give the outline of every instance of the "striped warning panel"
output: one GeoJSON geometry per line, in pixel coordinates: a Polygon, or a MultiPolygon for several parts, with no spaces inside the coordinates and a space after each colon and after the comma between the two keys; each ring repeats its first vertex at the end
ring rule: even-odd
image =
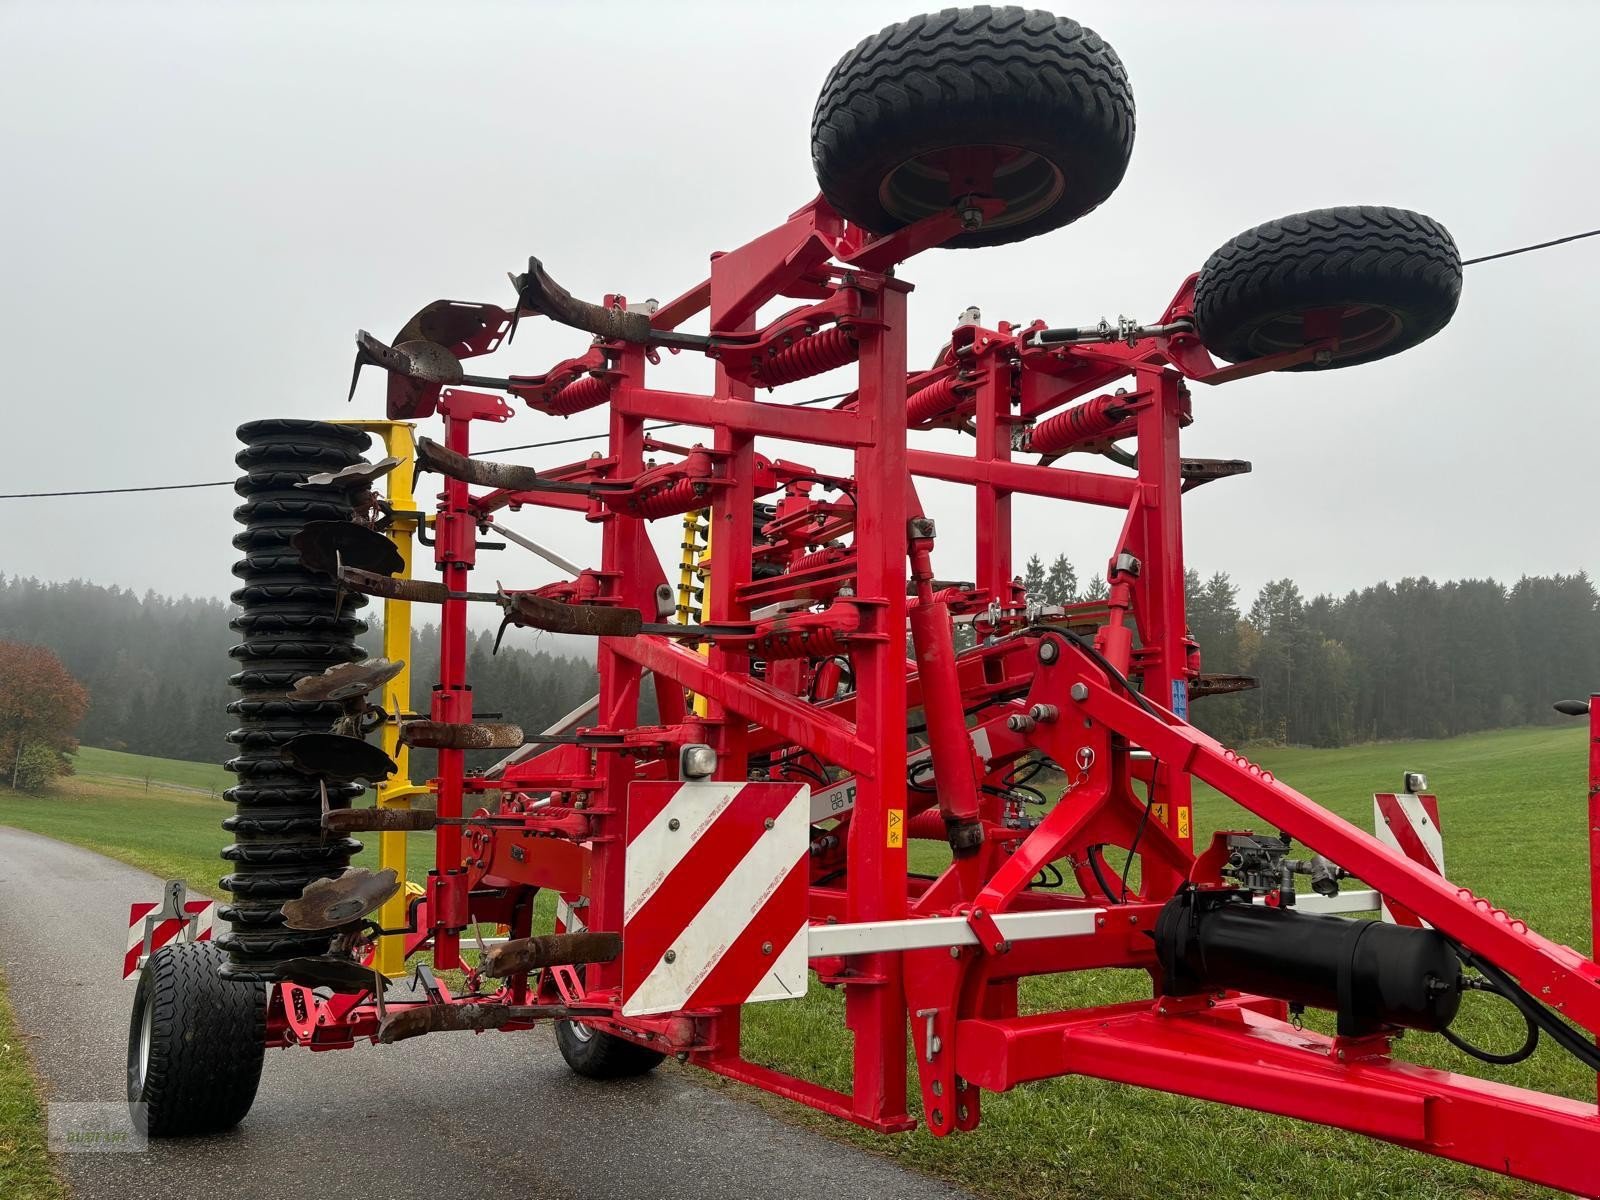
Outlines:
{"type": "Polygon", "coordinates": [[[622,966],[624,1015],[635,1016],[803,996],[808,982],[806,865],[809,851],[809,788],[788,783],[699,782],[637,782],[629,789],[622,966]]]}
{"type": "Polygon", "coordinates": [[[174,915],[160,903],[142,902],[130,905],[128,940],[125,954],[123,978],[128,979],[138,973],[144,959],[165,945],[177,940],[188,929],[190,941],[207,941],[212,939],[215,901],[181,899],[183,916],[174,915]]]}
{"type": "MultiPolygon", "coordinates": [[[[1376,836],[1383,843],[1424,868],[1442,876],[1444,872],[1443,843],[1436,795],[1431,794],[1377,793],[1374,797],[1374,820],[1376,836]]],[[[1382,919],[1391,923],[1419,927],[1427,923],[1403,906],[1383,898],[1381,906],[1382,919]]]]}

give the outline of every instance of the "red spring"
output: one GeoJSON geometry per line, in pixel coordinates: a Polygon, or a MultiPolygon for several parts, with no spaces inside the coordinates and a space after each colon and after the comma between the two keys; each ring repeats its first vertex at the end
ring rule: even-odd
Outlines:
{"type": "Polygon", "coordinates": [[[801,556],[790,564],[787,569],[791,574],[830,564],[846,557],[849,552],[840,547],[826,547],[801,556]]]}
{"type": "Polygon", "coordinates": [[[635,500],[626,507],[631,514],[647,520],[653,520],[705,507],[707,502],[704,494],[695,490],[700,482],[690,479],[680,479],[647,496],[635,500]]]}
{"type": "Polygon", "coordinates": [[[1113,433],[1129,415],[1125,397],[1107,394],[1084,402],[1066,410],[1036,425],[1030,434],[1028,447],[1031,452],[1045,454],[1060,452],[1081,444],[1101,439],[1113,433]]]}
{"type": "Polygon", "coordinates": [[[821,658],[848,654],[847,637],[859,627],[859,613],[847,608],[843,610],[830,609],[820,613],[807,613],[779,616],[759,626],[751,645],[751,653],[769,660],[816,657],[821,658]]]}
{"type": "Polygon", "coordinates": [[[846,654],[848,650],[846,642],[836,631],[823,627],[814,627],[804,631],[794,630],[776,631],[760,635],[754,640],[752,650],[755,655],[768,660],[827,657],[846,654]]]}
{"type": "Polygon", "coordinates": [[[952,376],[918,390],[908,398],[906,414],[908,427],[914,427],[945,415],[962,403],[965,398],[957,390],[959,380],[952,376]]]}
{"type": "Polygon", "coordinates": [[[602,405],[608,401],[610,394],[610,383],[605,378],[585,375],[564,387],[539,406],[552,415],[569,416],[602,405]]]}
{"type": "Polygon", "coordinates": [[[775,386],[793,382],[823,373],[848,364],[857,358],[857,345],[853,332],[838,326],[833,327],[794,343],[759,366],[762,385],[775,386]]]}

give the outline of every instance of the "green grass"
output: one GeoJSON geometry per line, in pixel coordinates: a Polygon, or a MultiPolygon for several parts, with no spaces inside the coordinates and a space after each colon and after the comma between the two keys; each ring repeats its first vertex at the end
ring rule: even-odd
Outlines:
{"type": "MultiPolygon", "coordinates": [[[[895,1138],[878,1137],[748,1089],[736,1089],[796,1120],[999,1200],[1130,1200],[1141,1196],[1263,1198],[1438,1200],[1461,1195],[1523,1197],[1552,1195],[1538,1188],[1329,1129],[1088,1079],[1070,1078],[1029,1085],[1004,1095],[985,1095],[983,1124],[977,1132],[941,1140],[921,1131],[895,1138]]],[[[1404,770],[1423,770],[1440,796],[1449,876],[1562,942],[1587,949],[1589,934],[1585,828],[1585,733],[1576,726],[1502,731],[1443,741],[1381,744],[1340,750],[1264,749],[1251,756],[1283,779],[1364,829],[1372,828],[1371,791],[1397,787],[1404,770]]],[[[169,763],[148,790],[133,764],[162,762],[87,750],[75,775],[47,798],[0,795],[0,821],[89,847],[166,877],[180,877],[215,895],[225,804],[165,785],[204,786],[206,767],[169,763]]],[[[845,1090],[849,1085],[849,1042],[840,995],[815,985],[803,1001],[747,1008],[743,1047],[750,1058],[845,1090]]],[[[1103,1003],[1150,994],[1143,973],[1105,971],[1028,980],[1022,998],[1028,1010],[1103,1003]]],[[[1593,1098],[1594,1078],[1547,1044],[1529,1062],[1492,1072],[1497,1080],[1581,1098],[1593,1098]]],[[[1510,1048],[1520,1030],[1492,997],[1470,996],[1456,1028],[1481,1044],[1510,1048]]],[[[1412,1034],[1398,1048],[1406,1058],[1467,1073],[1487,1071],[1436,1037],[1412,1034]]],[[[1204,788],[1195,800],[1198,838],[1217,828],[1265,827],[1204,788]]],[[[937,870],[939,847],[917,842],[912,869],[937,870]]],[[[412,870],[425,871],[429,840],[413,837],[412,870]]]]}
{"type": "Polygon", "coordinates": [[[81,774],[98,777],[116,777],[153,785],[164,784],[179,788],[191,788],[219,795],[235,782],[235,777],[220,765],[167,759],[89,747],[81,747],[74,756],[75,769],[81,774]]]}
{"type": "Polygon", "coordinates": [[[11,1010],[4,979],[0,976],[0,1195],[10,1200],[64,1200],[66,1193],[47,1153],[43,1107],[31,1065],[11,1010]]]}

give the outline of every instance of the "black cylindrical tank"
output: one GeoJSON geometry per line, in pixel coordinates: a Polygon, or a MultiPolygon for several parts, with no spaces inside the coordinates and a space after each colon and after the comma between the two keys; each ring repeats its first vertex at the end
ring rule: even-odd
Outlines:
{"type": "Polygon", "coordinates": [[[1390,1025],[1435,1032],[1447,1027],[1459,1008],[1461,962],[1447,940],[1436,931],[1338,917],[1307,914],[1249,903],[1249,893],[1186,891],[1169,900],[1158,921],[1155,936],[1165,995],[1184,995],[1220,989],[1242,990],[1340,1014],[1339,1033],[1356,1036],[1390,1025]]]}

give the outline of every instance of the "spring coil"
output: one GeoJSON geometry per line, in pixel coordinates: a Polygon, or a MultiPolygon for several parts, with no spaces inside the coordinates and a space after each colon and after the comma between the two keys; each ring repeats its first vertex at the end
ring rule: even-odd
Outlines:
{"type": "Polygon", "coordinates": [[[847,552],[839,548],[828,547],[805,554],[787,566],[787,572],[791,574],[826,565],[842,559],[847,556],[847,552]]]}
{"type": "Polygon", "coordinates": [[[1028,450],[1037,454],[1056,453],[1084,443],[1100,439],[1112,433],[1129,415],[1125,397],[1106,394],[1074,406],[1036,425],[1029,436],[1028,450]]]}
{"type": "Polygon", "coordinates": [[[958,406],[965,398],[957,391],[959,382],[956,377],[952,376],[918,390],[907,399],[906,422],[908,426],[915,427],[942,416],[958,406]]]}
{"type": "Polygon", "coordinates": [[[586,375],[565,386],[539,406],[550,415],[568,416],[600,406],[609,400],[611,390],[609,381],[602,377],[586,375]]]}
{"type": "Polygon", "coordinates": [[[797,381],[841,367],[855,360],[857,353],[857,342],[852,332],[839,325],[805,338],[779,352],[759,367],[762,385],[776,386],[797,381]]]}
{"type": "Polygon", "coordinates": [[[819,625],[801,629],[776,630],[759,636],[753,640],[752,652],[768,660],[832,657],[849,653],[847,643],[842,634],[831,628],[819,625]]]}
{"type": "Polygon", "coordinates": [[[705,506],[706,500],[704,494],[695,490],[703,485],[698,480],[681,479],[647,496],[634,500],[628,507],[630,514],[648,520],[653,520],[682,513],[705,506]]]}

